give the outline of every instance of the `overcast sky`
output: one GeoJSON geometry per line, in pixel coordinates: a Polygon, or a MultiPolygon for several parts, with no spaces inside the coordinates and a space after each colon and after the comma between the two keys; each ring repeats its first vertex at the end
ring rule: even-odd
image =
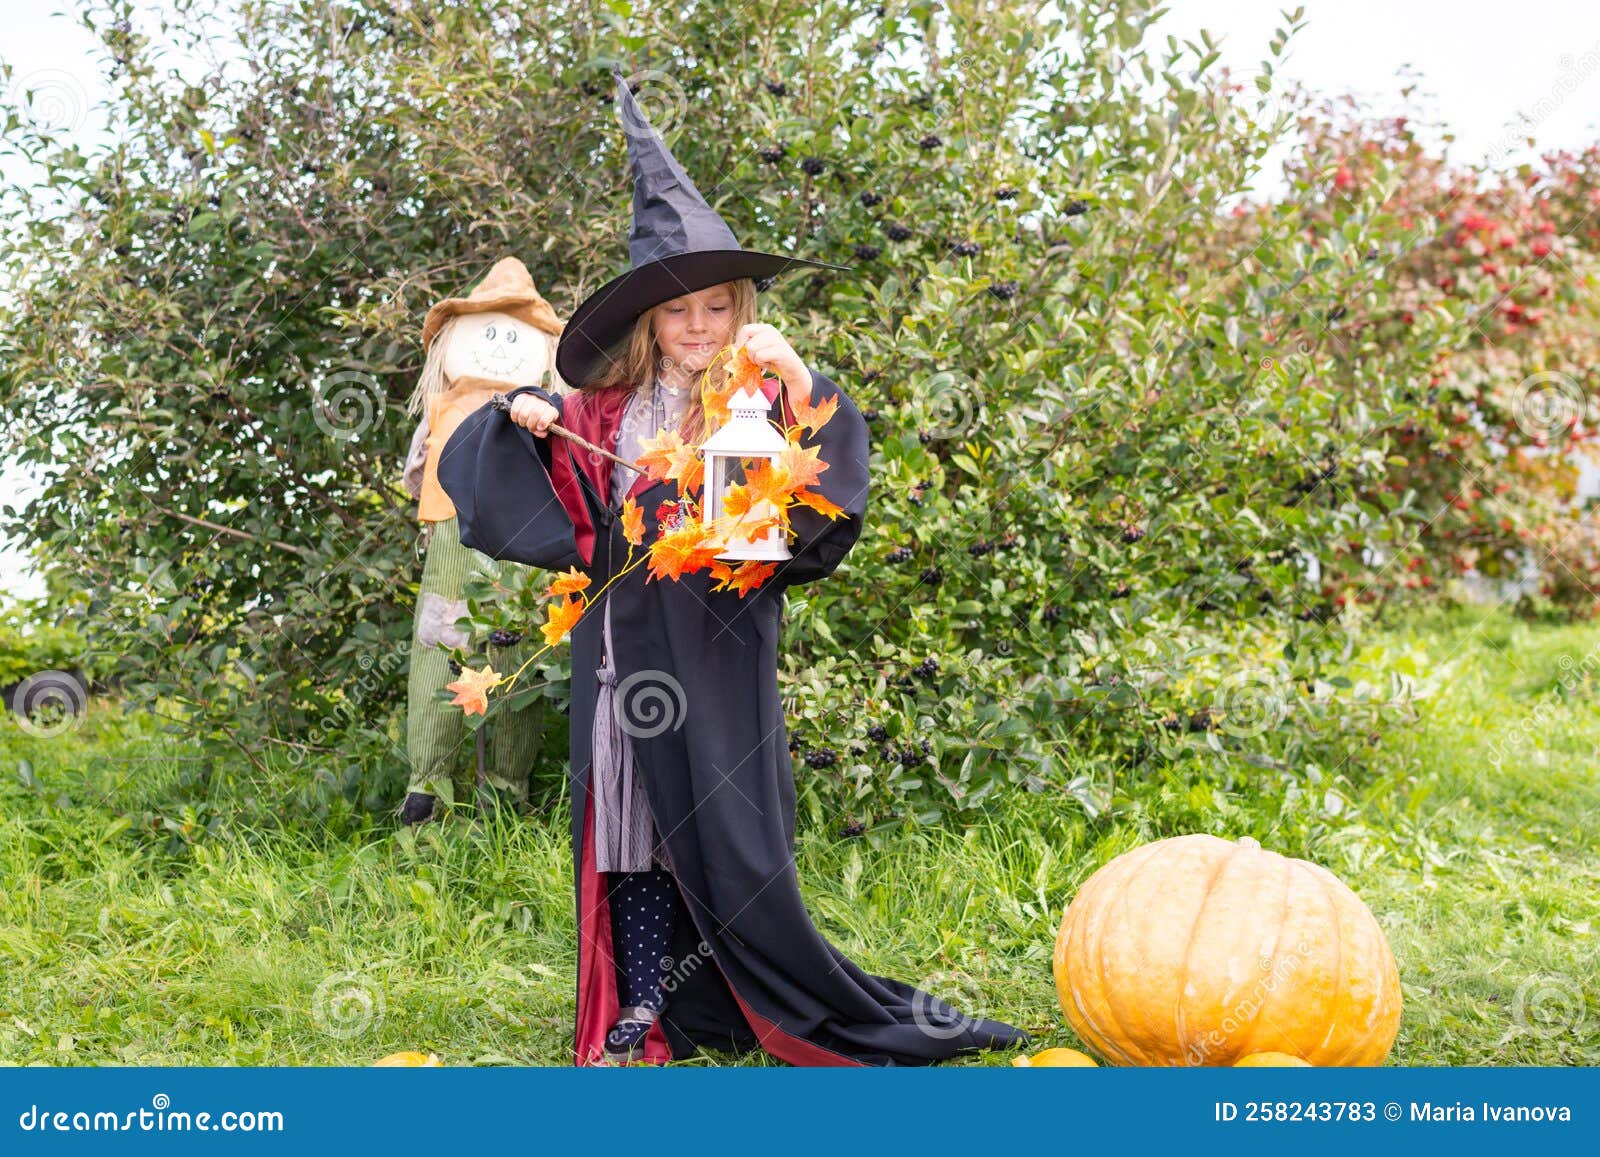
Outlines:
{"type": "MultiPolygon", "coordinates": [[[[1306,26],[1294,39],[1279,72],[1325,94],[1355,92],[1381,113],[1406,111],[1446,123],[1456,139],[1447,152],[1459,164],[1494,159],[1506,165],[1553,148],[1580,149],[1600,139],[1600,4],[1592,0],[1496,0],[1307,0],[1306,26]],[[1419,85],[1420,110],[1402,108],[1399,90],[1412,81],[1419,85]],[[1520,146],[1524,135],[1536,136],[1536,149],[1520,146]]],[[[97,103],[105,95],[102,79],[92,64],[96,43],[74,16],[51,14],[70,10],[66,5],[0,0],[0,57],[14,69],[13,81],[47,93],[55,112],[90,140],[102,130],[97,103]]],[[[1176,36],[1194,38],[1203,27],[1222,39],[1223,60],[1246,73],[1257,68],[1285,5],[1254,0],[1173,0],[1163,26],[1176,36]]],[[[0,544],[0,593],[32,595],[40,590],[20,556],[0,544]]],[[[14,503],[27,481],[14,466],[0,462],[0,503],[14,503]]]]}

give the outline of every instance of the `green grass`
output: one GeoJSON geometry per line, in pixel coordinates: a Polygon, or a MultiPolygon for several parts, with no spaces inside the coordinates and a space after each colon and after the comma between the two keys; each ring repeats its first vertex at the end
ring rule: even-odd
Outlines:
{"type": "MultiPolygon", "coordinates": [[[[207,772],[192,750],[100,706],[78,731],[43,739],[0,725],[0,940],[0,1062],[20,1064],[365,1064],[396,1049],[435,1050],[449,1063],[567,1064],[575,969],[566,811],[560,803],[532,820],[426,826],[414,836],[385,822],[323,824],[274,805],[274,785],[207,772]],[[208,800],[184,835],[130,826],[123,816],[178,798],[208,800]],[[214,813],[227,820],[207,835],[193,827],[214,813]]],[[[1527,627],[1499,614],[1456,613],[1415,621],[1382,639],[1388,655],[1419,647],[1438,682],[1415,727],[1375,744],[1368,766],[1345,768],[1316,786],[1235,778],[1233,791],[1179,767],[1119,785],[1119,805],[1097,822],[1055,797],[1022,796],[975,828],[912,831],[879,841],[841,840],[804,821],[797,851],[805,896],[820,930],[867,970],[915,981],[968,1009],[1027,1026],[1039,1046],[1078,1045],[1057,1009],[1049,965],[1055,929],[1074,890],[1102,862],[1147,839],[1193,831],[1256,836],[1266,847],[1319,860],[1351,884],[1379,916],[1400,964],[1406,1007],[1391,1064],[1600,1064],[1600,688],[1600,628],[1527,627]]],[[[707,1052],[686,1064],[730,1063],[707,1052]]],[[[969,1063],[1006,1064],[996,1053],[969,1063]]]]}

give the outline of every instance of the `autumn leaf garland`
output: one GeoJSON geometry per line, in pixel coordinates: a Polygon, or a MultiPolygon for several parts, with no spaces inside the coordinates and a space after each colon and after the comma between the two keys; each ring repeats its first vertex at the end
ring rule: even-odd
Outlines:
{"type": "MultiPolygon", "coordinates": [[[[711,590],[733,590],[742,599],[776,573],[776,562],[745,559],[733,567],[717,558],[733,535],[753,540],[779,524],[789,533],[789,508],[797,503],[835,520],[844,510],[812,488],[828,467],[817,447],[800,445],[807,429],[814,434],[835,415],[838,397],[813,406],[809,397],[792,407],[797,422],[783,430],[787,446],[775,461],[760,459],[746,469],[744,482],[732,485],[724,496],[722,516],[707,525],[697,497],[704,484],[704,465],[697,446],[685,443],[676,430],[666,429],[646,442],[637,462],[654,482],[675,482],[680,497],[657,506],[658,533],[643,559],[634,559],[631,549],[627,563],[595,597],[643,562],[648,564],[648,578],[678,580],[685,574],[707,570],[716,581],[711,590]]],[[[509,676],[502,677],[487,665],[482,671],[464,670],[461,679],[446,685],[466,714],[487,714],[489,690],[513,683],[533,660],[567,636],[591,604],[584,594],[592,581],[574,567],[553,579],[543,596],[552,600],[541,630],[546,645],[509,676]]],[[[704,378],[701,396],[708,430],[731,420],[731,399],[742,390],[760,391],[764,374],[740,346],[717,355],[731,358],[724,388],[715,391],[704,378]]],[[[631,496],[622,505],[622,531],[630,548],[644,545],[644,511],[631,496]]]]}
{"type": "MultiPolygon", "coordinates": [[[[745,471],[745,482],[731,485],[723,499],[722,516],[708,524],[703,520],[696,497],[704,483],[704,467],[697,447],[686,444],[676,430],[666,429],[647,442],[639,463],[654,482],[675,482],[679,493],[672,524],[658,518],[663,527],[649,549],[650,578],[679,580],[682,575],[708,569],[717,581],[712,590],[734,590],[742,598],[777,571],[774,563],[748,559],[732,567],[716,559],[733,536],[750,541],[763,535],[776,525],[789,532],[789,508],[797,502],[833,520],[843,513],[842,508],[810,488],[828,467],[816,447],[801,446],[805,430],[815,433],[833,417],[839,404],[837,396],[813,407],[809,397],[793,407],[797,423],[783,430],[788,445],[776,462],[758,461],[745,471]]],[[[724,352],[731,360],[723,389],[702,388],[708,428],[731,419],[731,399],[741,391],[760,392],[764,372],[740,347],[724,352]]]]}

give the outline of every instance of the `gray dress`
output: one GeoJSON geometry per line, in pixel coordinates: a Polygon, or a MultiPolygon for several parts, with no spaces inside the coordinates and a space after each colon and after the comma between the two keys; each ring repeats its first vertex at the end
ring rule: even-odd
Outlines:
{"type": "MultiPolygon", "coordinates": [[[[602,666],[596,672],[600,684],[596,706],[591,775],[594,807],[594,834],[597,871],[641,871],[668,866],[665,851],[654,826],[622,707],[630,697],[628,686],[619,687],[612,656],[610,606],[607,598],[604,610],[602,666]]],[[[616,452],[623,459],[636,460],[646,440],[655,436],[664,425],[676,429],[689,403],[692,388],[687,386],[675,397],[655,383],[651,389],[637,391],[630,397],[619,428],[616,452]]],[[[639,474],[620,464],[612,466],[610,504],[617,510],[639,474]]]]}

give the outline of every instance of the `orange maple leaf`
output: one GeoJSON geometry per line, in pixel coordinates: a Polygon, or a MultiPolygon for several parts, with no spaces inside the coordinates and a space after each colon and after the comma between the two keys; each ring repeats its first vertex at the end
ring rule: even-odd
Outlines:
{"type": "Polygon", "coordinates": [[[702,485],[704,476],[704,464],[695,445],[681,444],[671,454],[667,478],[677,481],[680,494],[692,494],[702,485]]]}
{"type": "Polygon", "coordinates": [[[693,520],[676,530],[662,534],[650,548],[649,569],[651,577],[678,580],[682,574],[703,569],[715,560],[715,555],[723,548],[720,542],[713,540],[710,530],[699,520],[693,520]]]}
{"type": "Polygon", "coordinates": [[[541,628],[546,645],[555,646],[580,620],[587,605],[586,600],[580,595],[568,595],[563,602],[552,604],[549,609],[549,619],[541,628]]]}
{"type": "Polygon", "coordinates": [[[730,395],[744,389],[760,393],[764,377],[764,370],[749,358],[745,347],[741,345],[734,350],[730,359],[727,373],[731,386],[730,395]]]}
{"type": "Polygon", "coordinates": [[[815,406],[812,405],[809,397],[798,404],[791,403],[797,426],[807,427],[814,432],[818,430],[830,420],[838,408],[839,399],[836,395],[815,406]]]}
{"type": "Polygon", "coordinates": [[[843,513],[843,508],[834,503],[819,493],[801,489],[794,492],[793,497],[795,501],[808,507],[832,519],[836,518],[843,513]]]}
{"type": "MultiPolygon", "coordinates": [[[[745,560],[736,569],[730,570],[726,566],[722,566],[723,574],[717,575],[724,580],[712,589],[718,590],[727,589],[737,590],[741,599],[751,590],[756,588],[776,571],[776,564],[771,562],[763,562],[756,560],[745,560]]],[[[713,573],[718,573],[714,566],[713,573]]]]}
{"type": "Polygon", "coordinates": [[[791,445],[781,452],[779,461],[786,470],[795,488],[807,487],[816,482],[821,473],[829,468],[829,464],[819,458],[820,448],[816,446],[806,447],[791,445]]]}
{"type": "Polygon", "coordinates": [[[591,583],[589,576],[583,574],[574,566],[554,579],[544,593],[544,597],[555,597],[580,592],[586,589],[591,583]]]}
{"type": "Polygon", "coordinates": [[[731,399],[739,391],[730,379],[721,390],[709,387],[703,391],[703,396],[709,428],[716,429],[731,419],[731,399]]]}
{"type": "Polygon", "coordinates": [[[450,705],[461,706],[465,715],[479,714],[484,716],[487,711],[487,692],[500,681],[501,676],[487,665],[481,672],[468,668],[463,670],[461,678],[446,685],[445,689],[456,693],[450,705]]]}
{"type": "Polygon", "coordinates": [[[630,497],[624,500],[622,526],[625,539],[632,545],[642,545],[644,529],[644,516],[642,508],[637,505],[636,500],[630,497]]]}
{"type": "MultiPolygon", "coordinates": [[[[781,459],[775,463],[770,460],[760,460],[746,469],[744,487],[748,492],[747,499],[750,509],[763,502],[772,502],[778,505],[784,505],[788,494],[799,484],[793,479],[785,462],[781,459]]],[[[724,512],[728,508],[724,500],[724,512]]]]}
{"type": "Polygon", "coordinates": [[[656,436],[643,442],[644,452],[636,459],[636,464],[644,468],[651,480],[657,482],[665,481],[671,478],[676,457],[685,445],[675,429],[663,428],[656,436]]]}
{"type": "Polygon", "coordinates": [[[718,541],[728,546],[752,544],[764,538],[771,529],[784,524],[784,520],[774,513],[757,518],[731,519],[725,517],[716,524],[717,536],[718,541]]]}

